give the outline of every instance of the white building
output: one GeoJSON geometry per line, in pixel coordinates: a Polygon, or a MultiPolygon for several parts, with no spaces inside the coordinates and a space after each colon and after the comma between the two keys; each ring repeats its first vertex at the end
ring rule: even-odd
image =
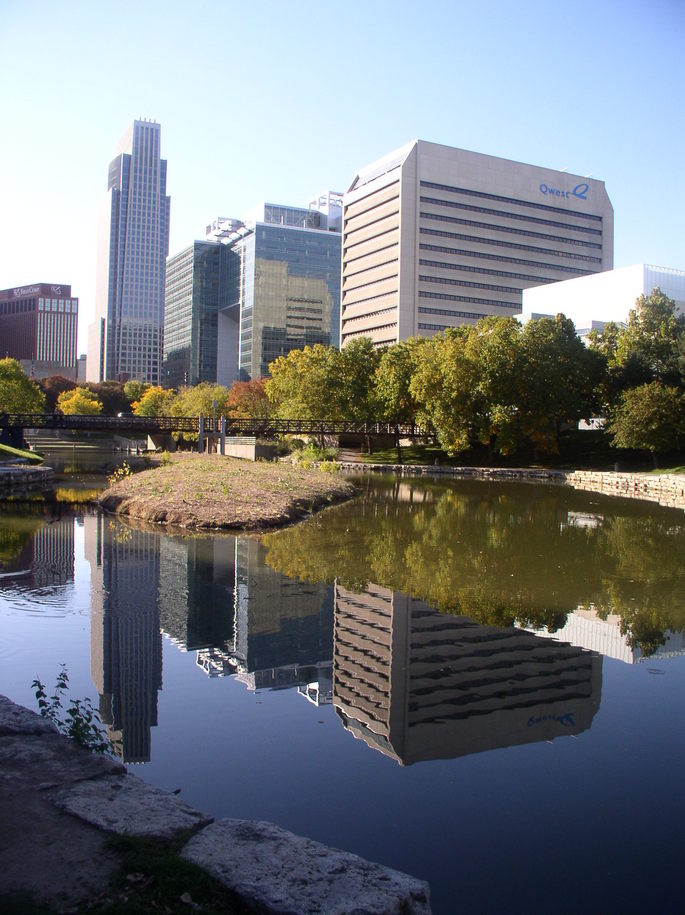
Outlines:
{"type": "Polygon", "coordinates": [[[656,286],[669,297],[673,299],[681,312],[685,313],[685,270],[659,267],[643,263],[523,290],[523,322],[531,317],[552,316],[561,313],[573,320],[579,333],[594,326],[600,329],[608,322],[627,322],[629,313],[640,295],[649,295],[656,286]]]}
{"type": "Polygon", "coordinates": [[[486,315],[517,316],[522,312],[522,290],[613,268],[613,211],[603,181],[418,140],[359,170],[343,199],[343,240],[341,344],[360,336],[370,337],[376,345],[390,344],[417,335],[430,336],[445,328],[474,323],[486,315]]]}

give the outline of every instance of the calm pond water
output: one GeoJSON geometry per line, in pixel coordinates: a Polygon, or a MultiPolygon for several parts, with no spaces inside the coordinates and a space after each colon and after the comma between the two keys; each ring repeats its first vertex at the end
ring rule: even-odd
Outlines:
{"type": "Polygon", "coordinates": [[[2,506],[0,523],[0,692],[35,708],[30,682],[37,676],[51,687],[62,663],[68,667],[72,697],[89,696],[99,709],[118,752],[137,775],[218,816],[261,818],[429,880],[434,912],[575,912],[682,911],[680,874],[685,826],[682,774],[685,761],[685,512],[542,485],[361,479],[360,499],[263,538],[170,535],[70,506],[75,494],[62,489],[57,502],[2,506]]]}

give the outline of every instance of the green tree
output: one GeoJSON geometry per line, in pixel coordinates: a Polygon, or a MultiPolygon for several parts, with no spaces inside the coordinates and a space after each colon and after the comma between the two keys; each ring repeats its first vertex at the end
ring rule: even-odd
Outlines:
{"type": "Polygon", "coordinates": [[[151,386],[149,383],[138,380],[129,380],[123,385],[124,393],[131,406],[136,402],[140,401],[145,393],[151,386]]]}
{"type": "Polygon", "coordinates": [[[151,417],[169,415],[171,411],[171,406],[175,397],[175,392],[172,390],[165,389],[160,386],[149,386],[140,399],[132,404],[133,411],[136,415],[151,417]]]}
{"type": "Polygon", "coordinates": [[[77,387],[70,391],[66,391],[59,395],[57,402],[57,409],[62,413],[66,415],[98,415],[102,412],[103,406],[97,395],[87,388],[83,387],[77,387]]]}
{"type": "Polygon", "coordinates": [[[480,442],[488,446],[489,452],[496,451],[507,454],[515,450],[521,441],[519,376],[521,359],[522,326],[515,318],[488,317],[469,329],[466,346],[470,360],[478,366],[478,376],[475,389],[474,406],[474,432],[480,442]]]}
{"type": "Polygon", "coordinates": [[[642,449],[651,452],[656,467],[658,454],[677,450],[685,446],[685,396],[675,386],[666,386],[657,381],[624,391],[612,413],[607,428],[612,437],[612,446],[619,448],[642,449]]]}
{"type": "Polygon", "coordinates": [[[475,439],[473,434],[478,375],[478,365],[473,360],[467,349],[469,330],[465,327],[458,327],[438,334],[426,342],[420,352],[420,360],[410,383],[410,391],[416,402],[418,409],[417,421],[433,428],[442,447],[451,455],[469,448],[475,439]]]}
{"type": "Polygon", "coordinates": [[[619,365],[625,365],[634,358],[651,380],[661,381],[665,384],[679,384],[681,380],[681,366],[680,361],[685,333],[685,316],[676,314],[676,303],[656,287],[649,296],[641,295],[636,301],[635,308],[630,311],[628,324],[618,335],[615,360],[619,365]]]}
{"type": "Polygon", "coordinates": [[[18,360],[11,358],[0,359],[0,412],[11,413],[33,413],[44,412],[45,406],[45,396],[36,383],[29,379],[18,360]]]}
{"type": "MultiPolygon", "coordinates": [[[[426,339],[417,337],[400,342],[381,351],[373,378],[374,398],[377,410],[377,418],[396,424],[413,422],[418,412],[418,405],[411,391],[411,382],[421,357],[421,351],[426,339]]],[[[402,457],[399,432],[395,434],[398,462],[402,464],[402,457]]]]}
{"type": "Polygon", "coordinates": [[[271,363],[269,367],[271,376],[265,383],[266,392],[279,417],[285,419],[339,419],[341,414],[342,358],[340,351],[333,347],[317,344],[298,350],[293,350],[271,363]]]}
{"type": "Polygon", "coordinates": [[[400,342],[382,351],[374,374],[375,400],[380,411],[379,418],[389,422],[403,423],[412,422],[418,411],[418,404],[411,391],[411,381],[421,359],[422,349],[428,339],[416,337],[400,342]]]}
{"type": "Polygon", "coordinates": [[[63,376],[56,375],[44,379],[40,379],[37,383],[45,395],[45,410],[50,413],[55,412],[57,404],[57,399],[62,392],[73,390],[78,384],[72,379],[67,378],[63,376]]]}
{"type": "Polygon", "coordinates": [[[558,436],[564,423],[576,424],[581,418],[589,418],[596,409],[596,390],[604,372],[604,361],[600,354],[586,348],[578,336],[572,321],[560,313],[555,319],[544,318],[530,321],[524,326],[521,339],[521,358],[518,366],[517,377],[519,389],[519,418],[521,430],[536,448],[549,453],[558,453],[558,436]]]}
{"type": "Polygon", "coordinates": [[[227,387],[207,382],[203,382],[193,386],[185,386],[180,388],[171,405],[171,413],[175,416],[182,417],[212,416],[214,413],[217,417],[228,412],[227,406],[229,391],[227,387]]]}

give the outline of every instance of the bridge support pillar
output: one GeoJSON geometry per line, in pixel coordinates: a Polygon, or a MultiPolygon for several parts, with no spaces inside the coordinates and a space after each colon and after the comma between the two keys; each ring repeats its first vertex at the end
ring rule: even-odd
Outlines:
{"type": "Polygon", "coordinates": [[[225,456],[226,444],[226,418],[223,414],[221,417],[220,436],[220,454],[225,456]]]}
{"type": "Polygon", "coordinates": [[[171,434],[167,433],[157,433],[153,434],[148,434],[147,440],[148,450],[161,450],[172,452],[176,451],[176,442],[171,434]]]}
{"type": "Polygon", "coordinates": [[[204,452],[205,444],[205,419],[202,413],[199,417],[198,438],[198,453],[202,454],[204,452]]]}

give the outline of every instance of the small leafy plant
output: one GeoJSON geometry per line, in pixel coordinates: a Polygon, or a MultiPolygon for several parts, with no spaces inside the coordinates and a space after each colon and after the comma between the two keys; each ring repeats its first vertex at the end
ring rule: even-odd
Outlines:
{"type": "Polygon", "coordinates": [[[71,699],[68,708],[64,709],[63,704],[69,681],[66,665],[62,664],[57,678],[53,695],[49,697],[44,684],[37,677],[32,683],[41,716],[51,721],[60,733],[72,739],[76,743],[95,753],[112,754],[114,749],[104,730],[99,714],[93,707],[89,699],[71,699]]]}
{"type": "Polygon", "coordinates": [[[315,463],[322,462],[330,462],[335,461],[338,453],[336,448],[321,448],[310,442],[306,447],[293,452],[293,456],[296,462],[305,469],[311,468],[315,463]]]}
{"type": "Polygon", "coordinates": [[[108,476],[108,482],[111,487],[118,482],[127,477],[131,476],[133,472],[129,464],[125,461],[108,476]]]}

